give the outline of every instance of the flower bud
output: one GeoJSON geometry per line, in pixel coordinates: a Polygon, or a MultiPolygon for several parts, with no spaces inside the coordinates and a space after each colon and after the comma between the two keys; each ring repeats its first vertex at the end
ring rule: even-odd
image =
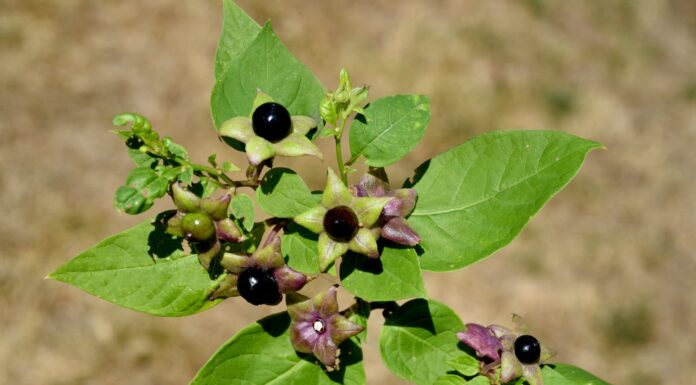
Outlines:
{"type": "Polygon", "coordinates": [[[178,209],[183,212],[187,213],[199,211],[201,199],[197,195],[190,191],[185,189],[179,182],[176,182],[171,185],[171,189],[173,200],[178,209]]]}

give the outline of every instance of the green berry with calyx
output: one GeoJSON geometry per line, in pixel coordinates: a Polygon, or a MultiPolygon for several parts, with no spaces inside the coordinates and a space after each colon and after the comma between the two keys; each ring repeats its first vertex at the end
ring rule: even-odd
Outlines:
{"type": "Polygon", "coordinates": [[[215,235],[215,225],[209,215],[201,212],[197,212],[195,213],[189,213],[184,216],[181,223],[181,229],[185,239],[192,241],[202,241],[210,239],[215,235]]]}

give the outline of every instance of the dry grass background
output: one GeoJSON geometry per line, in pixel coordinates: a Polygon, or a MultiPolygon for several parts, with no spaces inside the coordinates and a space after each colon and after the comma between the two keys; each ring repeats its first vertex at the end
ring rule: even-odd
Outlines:
{"type": "MultiPolygon", "coordinates": [[[[431,96],[434,117],[425,138],[416,151],[390,170],[397,181],[405,178],[418,163],[478,133],[501,128],[539,128],[561,130],[601,141],[609,149],[591,154],[580,175],[536,216],[518,239],[494,256],[460,272],[426,275],[429,294],[455,308],[466,321],[507,323],[511,312],[523,314],[536,334],[559,352],[559,360],[578,364],[617,384],[690,384],[695,377],[696,261],[694,257],[696,136],[696,4],[689,0],[552,1],[546,0],[272,1],[240,3],[259,21],[270,17],[287,46],[331,88],[341,65],[350,69],[357,83],[370,83],[373,97],[397,93],[422,93],[431,96]]],[[[98,2],[82,0],[0,0],[0,200],[3,212],[0,229],[0,384],[186,384],[214,350],[242,326],[277,309],[255,308],[233,299],[203,314],[183,319],[159,319],[119,308],[43,277],[58,265],[108,235],[143,219],[117,214],[111,205],[113,193],[131,166],[121,143],[108,132],[113,114],[133,110],[148,116],[159,130],[188,145],[197,160],[214,151],[241,160],[214,139],[207,102],[213,79],[213,57],[222,14],[218,1],[179,2],[160,0],[132,2],[98,2]]],[[[398,383],[378,361],[376,316],[365,356],[370,384],[398,383]]],[[[322,182],[305,174],[317,188],[322,182]]]]}

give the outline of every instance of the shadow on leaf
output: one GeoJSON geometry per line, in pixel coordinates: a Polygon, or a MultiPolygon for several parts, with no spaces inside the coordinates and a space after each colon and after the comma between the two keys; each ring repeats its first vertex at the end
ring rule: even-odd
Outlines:
{"type": "Polygon", "coordinates": [[[153,231],[151,231],[148,237],[148,253],[153,259],[158,258],[160,259],[169,257],[177,251],[183,251],[183,240],[166,233],[166,221],[177,212],[173,210],[169,210],[158,214],[153,223],[154,227],[153,231]]]}

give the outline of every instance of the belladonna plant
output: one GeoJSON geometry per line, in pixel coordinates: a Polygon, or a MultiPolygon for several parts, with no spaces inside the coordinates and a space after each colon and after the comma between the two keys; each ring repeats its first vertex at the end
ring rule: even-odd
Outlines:
{"type": "MultiPolygon", "coordinates": [[[[216,54],[211,109],[214,129],[191,129],[186,135],[211,134],[245,155],[247,163],[241,168],[227,160],[229,153],[211,154],[204,163],[193,160],[184,146],[157,132],[147,118],[131,112],[114,117],[118,135],[135,165],[113,199],[117,210],[135,216],[151,209],[157,200],[170,194],[174,206],[91,247],[49,275],[117,305],[156,316],[189,316],[228,301],[221,314],[245,313],[253,305],[277,306],[275,313],[240,330],[213,355],[190,384],[367,384],[362,351],[368,333],[378,333],[381,358],[394,375],[418,385],[496,384],[599,385],[607,383],[574,366],[551,362],[551,353],[535,336],[500,326],[465,325],[453,310],[427,295],[421,271],[443,274],[461,269],[487,257],[514,239],[533,215],[577,174],[589,152],[601,144],[564,133],[549,131],[500,131],[477,136],[425,161],[404,183],[388,182],[387,169],[409,154],[422,139],[431,117],[430,101],[423,95],[396,95],[370,100],[367,85],[354,87],[347,70],[341,69],[336,89],[328,90],[277,38],[270,23],[260,26],[230,0],[224,0],[224,23],[216,54]],[[299,170],[277,167],[281,157],[294,157],[310,155],[299,170]],[[318,163],[331,158],[319,148],[335,148],[336,167],[318,163]],[[313,175],[324,191],[312,191],[303,180],[313,175]],[[384,323],[374,322],[367,323],[374,309],[383,311],[384,323]],[[317,146],[327,140],[332,146],[317,146]]],[[[556,339],[554,349],[572,349],[556,339]]],[[[504,290],[492,282],[485,290],[504,290]]],[[[337,40],[331,50],[340,51],[343,44],[337,40]]],[[[455,285],[450,290],[465,296],[455,285]]]]}

